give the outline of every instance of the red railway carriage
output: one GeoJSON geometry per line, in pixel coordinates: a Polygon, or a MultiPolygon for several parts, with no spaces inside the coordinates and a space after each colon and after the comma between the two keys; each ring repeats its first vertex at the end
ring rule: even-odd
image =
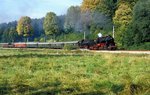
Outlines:
{"type": "Polygon", "coordinates": [[[14,48],[27,48],[27,44],[25,43],[14,43],[14,48]]]}

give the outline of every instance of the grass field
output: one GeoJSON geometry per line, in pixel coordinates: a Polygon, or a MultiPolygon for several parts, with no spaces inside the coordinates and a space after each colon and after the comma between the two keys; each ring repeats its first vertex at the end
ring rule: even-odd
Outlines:
{"type": "Polygon", "coordinates": [[[23,94],[30,95],[150,95],[150,55],[118,54],[106,54],[108,53],[103,54],[93,53],[82,51],[77,50],[77,51],[50,50],[45,49],[37,50],[20,49],[18,50],[2,50],[1,48],[0,53],[0,95],[6,94],[11,95],[25,95],[23,94]]]}

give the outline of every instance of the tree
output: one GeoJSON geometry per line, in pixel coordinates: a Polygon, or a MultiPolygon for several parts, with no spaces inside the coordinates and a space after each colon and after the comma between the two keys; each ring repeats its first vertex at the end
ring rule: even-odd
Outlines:
{"type": "Polygon", "coordinates": [[[0,23],[0,41],[1,43],[3,39],[2,38],[4,31],[7,25],[6,23],[2,23],[1,25],[0,23]]]}
{"type": "Polygon", "coordinates": [[[18,35],[22,36],[27,38],[27,42],[28,41],[28,37],[32,36],[33,34],[33,29],[31,25],[31,21],[30,17],[24,16],[26,17],[21,17],[19,21],[18,20],[17,29],[18,35]]]}
{"type": "Polygon", "coordinates": [[[133,10],[133,19],[131,24],[127,30],[127,31],[124,36],[124,39],[127,39],[125,40],[124,41],[124,45],[128,46],[126,45],[130,45],[129,46],[136,44],[134,45],[140,45],[141,43],[150,42],[150,26],[149,28],[150,22],[150,1],[148,0],[139,0],[135,6],[133,10]]]}
{"type": "Polygon", "coordinates": [[[58,23],[60,30],[61,33],[65,32],[64,31],[64,27],[65,19],[66,15],[62,15],[58,16],[58,22],[60,23],[58,23]]]}
{"type": "Polygon", "coordinates": [[[72,6],[68,9],[67,14],[65,20],[65,25],[64,23],[65,30],[70,31],[68,32],[72,32],[77,31],[75,32],[80,31],[81,31],[81,18],[80,20],[81,15],[81,11],[79,6],[72,6]]]}
{"type": "Polygon", "coordinates": [[[103,1],[101,0],[83,0],[81,7],[82,12],[83,11],[96,10],[98,5],[103,1]]]}
{"type": "Polygon", "coordinates": [[[18,36],[18,35],[15,28],[13,27],[12,26],[9,30],[9,38],[11,42],[15,42],[18,36]]]}
{"type": "Polygon", "coordinates": [[[33,38],[38,38],[44,34],[43,26],[44,18],[40,18],[38,19],[32,19],[32,23],[31,24],[33,28],[34,32],[33,38]]]}
{"type": "Polygon", "coordinates": [[[119,0],[101,0],[101,4],[100,2],[98,6],[97,5],[97,10],[98,10],[103,13],[112,18],[114,16],[117,4],[117,1],[119,0]]]}
{"type": "Polygon", "coordinates": [[[82,6],[81,7],[82,11],[90,11],[88,10],[101,12],[104,14],[108,16],[113,17],[116,7],[117,1],[119,0],[83,0],[82,6]]]}
{"type": "Polygon", "coordinates": [[[132,19],[132,9],[130,7],[128,2],[124,1],[120,2],[118,7],[115,13],[115,15],[113,19],[114,25],[115,23],[116,31],[115,37],[116,36],[115,38],[118,43],[119,46],[122,46],[123,37],[124,33],[127,29],[132,19]]]}
{"type": "Polygon", "coordinates": [[[10,42],[9,35],[9,29],[7,27],[4,31],[3,35],[2,36],[2,42],[10,42]]]}
{"type": "MultiPolygon", "coordinates": [[[[140,0],[134,8],[134,9],[133,13],[134,11],[133,20],[134,24],[138,27],[135,27],[140,30],[135,32],[137,33],[135,34],[141,33],[140,37],[141,35],[141,41],[139,42],[149,42],[150,40],[150,35],[149,37],[150,33],[150,26],[149,28],[150,22],[150,18],[149,20],[150,16],[150,1],[148,0],[144,0],[142,1],[140,0]]],[[[136,39],[135,40],[136,42],[136,39]]]]}
{"type": "Polygon", "coordinates": [[[51,36],[53,36],[55,40],[55,38],[56,34],[60,32],[59,31],[58,19],[55,13],[51,12],[49,12],[46,14],[46,18],[45,16],[43,27],[45,31],[45,33],[49,40],[50,35],[51,36]]]}
{"type": "Polygon", "coordinates": [[[122,2],[128,2],[128,3],[130,7],[130,8],[134,9],[133,8],[137,2],[138,1],[140,0],[118,0],[118,4],[120,4],[122,2]]]}

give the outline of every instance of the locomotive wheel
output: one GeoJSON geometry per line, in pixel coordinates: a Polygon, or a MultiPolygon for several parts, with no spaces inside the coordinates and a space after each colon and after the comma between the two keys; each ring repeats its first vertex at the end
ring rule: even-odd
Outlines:
{"type": "Polygon", "coordinates": [[[102,48],[105,50],[108,50],[108,47],[106,45],[102,48]]]}
{"type": "Polygon", "coordinates": [[[94,50],[94,47],[90,46],[92,47],[89,47],[90,50],[94,50]]]}

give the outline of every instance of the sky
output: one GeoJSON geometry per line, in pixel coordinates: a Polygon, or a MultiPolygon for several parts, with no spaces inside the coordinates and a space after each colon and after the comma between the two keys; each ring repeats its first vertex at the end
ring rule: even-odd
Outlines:
{"type": "Polygon", "coordinates": [[[80,5],[81,5],[82,1],[83,0],[1,0],[0,5],[0,23],[2,23],[6,22],[6,23],[11,21],[20,20],[18,19],[22,16],[28,16],[32,18],[40,18],[45,16],[47,12],[53,12],[57,14],[57,15],[61,15],[66,14],[68,8],[73,5],[73,6],[80,5]]]}

